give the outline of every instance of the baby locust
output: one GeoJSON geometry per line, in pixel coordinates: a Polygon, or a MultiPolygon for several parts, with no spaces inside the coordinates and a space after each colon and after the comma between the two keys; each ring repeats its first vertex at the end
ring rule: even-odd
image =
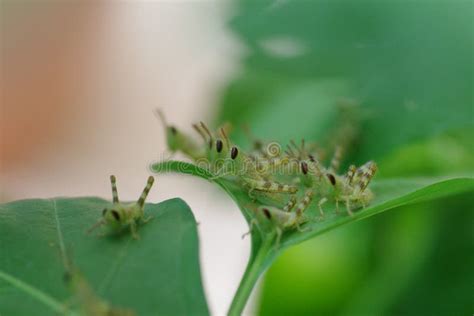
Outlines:
{"type": "Polygon", "coordinates": [[[201,146],[192,138],[190,136],[179,130],[174,126],[168,124],[163,113],[159,109],[155,109],[155,114],[161,122],[164,127],[165,131],[167,145],[172,154],[178,151],[180,151],[187,156],[194,160],[202,159],[206,157],[206,150],[201,146]]]}
{"type": "Polygon", "coordinates": [[[339,212],[339,202],[345,203],[347,214],[352,215],[352,208],[365,207],[373,198],[373,194],[368,187],[368,185],[375,174],[377,170],[376,162],[370,161],[358,168],[353,165],[350,166],[345,175],[337,175],[336,172],[339,167],[342,154],[342,150],[339,146],[336,150],[328,168],[326,168],[314,157],[310,155],[308,159],[300,161],[300,166],[302,177],[302,183],[306,186],[312,189],[319,198],[318,205],[320,213],[320,217],[323,218],[324,214],[322,207],[323,204],[329,201],[335,202],[336,206],[336,212],[339,212]]]}
{"type": "Polygon", "coordinates": [[[292,185],[279,183],[271,179],[269,174],[264,174],[258,169],[257,162],[240,148],[231,142],[227,134],[230,128],[226,125],[218,129],[218,133],[212,133],[205,123],[194,124],[193,127],[203,140],[200,146],[189,136],[172,126],[167,124],[162,113],[158,109],[156,112],[165,126],[167,144],[170,151],[174,152],[179,151],[191,159],[199,166],[206,169],[214,175],[213,179],[228,176],[233,176],[238,178],[249,190],[250,195],[255,192],[294,194],[299,189],[292,185]]]}
{"type": "Polygon", "coordinates": [[[255,225],[261,225],[275,231],[277,237],[276,242],[277,247],[279,247],[280,242],[283,232],[290,230],[306,231],[306,229],[301,228],[301,225],[308,221],[308,220],[304,214],[305,211],[312,202],[314,193],[311,189],[308,189],[302,199],[298,201],[295,196],[291,197],[285,206],[281,209],[277,207],[264,205],[258,207],[255,211],[255,216],[250,223],[250,231],[241,237],[244,237],[251,232],[255,225]]]}
{"type": "Polygon", "coordinates": [[[137,225],[139,222],[146,223],[153,218],[150,216],[144,219],[144,206],[146,198],[154,182],[154,178],[151,175],[148,179],[147,184],[137,202],[126,204],[119,202],[116,184],[116,178],[113,174],[110,178],[112,188],[113,200],[113,206],[103,209],[102,214],[102,218],[87,231],[90,232],[99,227],[106,226],[115,232],[129,225],[133,239],[139,239],[139,236],[137,232],[137,225]]]}

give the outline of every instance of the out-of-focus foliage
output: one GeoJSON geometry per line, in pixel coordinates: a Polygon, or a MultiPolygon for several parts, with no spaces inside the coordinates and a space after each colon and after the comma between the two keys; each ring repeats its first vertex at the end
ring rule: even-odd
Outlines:
{"type": "Polygon", "coordinates": [[[473,126],[473,41],[474,35],[472,2],[465,1],[240,1],[230,26],[250,50],[244,61],[244,71],[229,85],[219,109],[219,120],[229,120],[237,125],[246,124],[259,131],[255,133],[271,139],[284,135],[288,138],[319,136],[320,125],[309,124],[321,111],[344,97],[358,101],[363,107],[364,120],[357,157],[361,159],[376,158],[409,142],[426,139],[447,130],[473,126]],[[328,80],[339,83],[338,89],[327,87],[328,80]],[[285,132],[275,132],[276,126],[285,132]]]}
{"type": "Polygon", "coordinates": [[[473,264],[472,251],[474,244],[472,234],[472,193],[453,197],[441,203],[427,203],[403,208],[333,232],[288,250],[269,271],[263,286],[260,314],[273,315],[277,313],[297,315],[327,314],[338,315],[437,315],[468,314],[473,307],[471,289],[474,279],[471,269],[473,264]]]}
{"type": "MultiPolygon", "coordinates": [[[[360,104],[361,132],[345,163],[358,163],[374,158],[380,166],[377,177],[406,177],[454,174],[472,176],[474,171],[474,113],[474,52],[473,3],[468,1],[248,1],[237,1],[236,12],[228,25],[248,49],[242,62],[243,69],[223,93],[217,116],[219,121],[228,120],[236,125],[235,140],[246,141],[245,136],[238,127],[248,125],[254,133],[270,140],[286,141],[303,137],[325,143],[336,123],[336,105],[345,102],[360,104]]],[[[474,249],[472,201],[472,193],[456,196],[442,202],[412,205],[367,221],[354,224],[287,250],[269,271],[264,282],[259,310],[263,314],[290,314],[295,315],[318,314],[467,314],[473,311],[472,292],[474,259],[472,255],[474,249]]]]}
{"type": "Polygon", "coordinates": [[[200,276],[196,222],[188,206],[181,199],[173,199],[157,204],[146,204],[145,212],[155,217],[139,229],[140,240],[133,240],[128,230],[117,236],[103,236],[87,235],[85,231],[100,218],[102,209],[110,206],[110,202],[97,198],[61,198],[46,200],[23,200],[0,205],[0,305],[0,315],[78,315],[68,312],[77,311],[79,293],[70,291],[64,279],[68,260],[78,269],[97,297],[117,307],[131,309],[138,315],[207,315],[208,311],[200,276]]]}
{"type": "MultiPolygon", "coordinates": [[[[350,290],[361,283],[366,283],[371,276],[366,272],[370,267],[368,256],[371,250],[366,247],[375,235],[370,233],[370,227],[366,224],[361,234],[367,236],[359,239],[359,235],[348,229],[337,242],[333,250],[334,242],[329,242],[326,248],[316,254],[311,247],[300,246],[295,248],[301,250],[290,250],[293,255],[283,256],[283,268],[279,271],[279,264],[269,271],[278,270],[274,281],[270,272],[270,280],[263,293],[263,313],[271,315],[279,314],[286,310],[285,314],[313,314],[317,312],[337,312],[351,296],[350,290]],[[318,291],[322,294],[321,301],[312,299],[312,295],[318,295],[318,291]]],[[[413,178],[404,180],[385,179],[371,185],[377,198],[367,207],[359,211],[353,216],[330,214],[323,222],[309,222],[306,227],[312,227],[306,231],[288,231],[283,237],[279,247],[264,248],[266,243],[273,241],[272,236],[255,229],[251,231],[252,247],[249,263],[250,270],[255,263],[257,274],[262,273],[284,249],[348,223],[362,219],[393,208],[452,195],[462,192],[474,192],[474,179],[460,178],[443,181],[428,178],[420,179],[413,178]],[[258,260],[262,252],[264,260],[258,260]]],[[[382,260],[382,271],[376,273],[375,287],[370,287],[366,290],[369,294],[356,299],[356,311],[363,313],[372,312],[376,313],[387,308],[387,300],[390,304],[399,291],[407,285],[408,279],[420,266],[419,250],[423,250],[424,255],[431,244],[436,214],[427,220],[422,215],[412,218],[410,214],[397,221],[402,224],[394,227],[395,233],[388,242],[388,247],[383,246],[381,253],[373,254],[375,260],[382,260]],[[378,291],[378,287],[383,286],[386,279],[392,287],[395,282],[395,290],[386,291],[377,304],[365,305],[367,297],[373,298],[374,289],[378,291]],[[397,261],[397,269],[391,269],[392,261],[397,261]],[[370,306],[373,310],[367,310],[365,306],[370,306]],[[358,306],[360,299],[365,303],[358,306]]],[[[189,163],[177,161],[168,161],[151,165],[153,172],[177,172],[197,176],[216,182],[234,199],[249,223],[252,218],[252,210],[248,207],[252,201],[247,192],[231,181],[221,178],[215,178],[207,171],[189,163]]],[[[304,212],[311,217],[316,216],[317,211],[314,205],[304,212]]],[[[431,204],[420,204],[425,207],[431,204]]]]}

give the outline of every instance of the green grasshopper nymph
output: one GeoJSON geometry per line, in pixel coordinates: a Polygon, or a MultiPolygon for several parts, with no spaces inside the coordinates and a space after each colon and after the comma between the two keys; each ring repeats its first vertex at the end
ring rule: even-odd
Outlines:
{"type": "Polygon", "coordinates": [[[304,212],[312,202],[314,193],[312,190],[307,190],[303,198],[298,202],[294,196],[292,196],[283,209],[272,206],[259,206],[255,211],[257,216],[250,223],[250,231],[242,236],[243,237],[251,232],[255,225],[263,225],[275,231],[277,236],[276,243],[277,247],[279,247],[281,237],[284,231],[297,229],[299,231],[306,231],[300,226],[309,220],[304,216],[304,212]]]}
{"type": "Polygon", "coordinates": [[[102,211],[102,218],[87,231],[90,232],[99,227],[104,225],[116,231],[121,229],[124,227],[129,226],[134,239],[139,239],[139,236],[137,232],[137,226],[138,222],[146,223],[152,219],[152,215],[145,219],[144,218],[144,206],[146,198],[154,182],[154,179],[151,175],[148,179],[147,184],[137,202],[129,204],[124,204],[119,202],[116,184],[116,178],[113,174],[110,178],[112,187],[113,201],[113,206],[106,208],[102,211]]]}
{"type": "Polygon", "coordinates": [[[352,216],[352,208],[365,207],[373,198],[373,194],[367,187],[377,170],[377,166],[374,161],[370,161],[358,168],[352,165],[344,176],[336,175],[337,168],[339,167],[342,150],[337,148],[328,169],[325,168],[314,158],[301,162],[301,173],[308,178],[303,183],[312,188],[319,197],[318,206],[321,218],[325,217],[322,207],[325,202],[332,201],[336,203],[336,212],[338,212],[339,206],[339,202],[345,203],[348,214],[352,216]]]}
{"type": "Polygon", "coordinates": [[[364,207],[373,199],[374,195],[371,190],[367,188],[370,182],[377,170],[376,162],[370,161],[357,169],[354,165],[350,166],[348,171],[344,177],[340,177],[339,192],[338,196],[336,198],[336,208],[339,201],[345,202],[348,213],[352,216],[351,208],[353,204],[356,207],[364,207]]]}
{"type": "Polygon", "coordinates": [[[245,185],[249,187],[249,195],[254,191],[259,191],[269,193],[288,193],[293,194],[297,192],[298,188],[295,186],[281,183],[262,176],[257,169],[254,161],[236,146],[232,146],[230,150],[230,158],[225,168],[230,170],[230,174],[238,176],[245,185]]]}
{"type": "Polygon", "coordinates": [[[162,123],[165,129],[166,140],[169,150],[173,153],[179,151],[194,160],[200,159],[206,157],[206,152],[204,148],[195,142],[193,138],[183,132],[179,130],[173,125],[168,125],[164,115],[158,108],[154,111],[156,115],[162,123]]]}
{"type": "Polygon", "coordinates": [[[218,157],[214,164],[217,169],[214,173],[216,174],[215,178],[232,175],[241,179],[244,184],[250,188],[249,192],[250,194],[254,191],[260,191],[270,193],[294,193],[297,191],[297,187],[291,185],[278,183],[264,178],[257,169],[256,162],[248,155],[236,145],[232,144],[223,128],[220,129],[220,138],[214,138],[206,127],[206,125],[201,122],[201,126],[204,130],[203,134],[208,136],[211,145],[214,141],[216,146],[209,146],[211,149],[214,148],[216,154],[212,157],[218,157]]]}

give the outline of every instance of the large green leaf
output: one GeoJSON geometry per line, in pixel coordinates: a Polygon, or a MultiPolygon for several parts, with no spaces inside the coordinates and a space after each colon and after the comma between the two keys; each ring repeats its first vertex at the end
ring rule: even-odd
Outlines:
{"type": "Polygon", "coordinates": [[[62,256],[70,256],[74,264],[82,273],[94,289],[97,295],[114,305],[134,310],[139,315],[207,315],[208,311],[201,283],[198,255],[198,240],[195,220],[187,204],[180,199],[173,199],[157,204],[146,204],[145,212],[155,217],[148,223],[139,227],[140,240],[134,240],[127,231],[123,235],[98,237],[86,234],[86,230],[101,216],[101,212],[110,202],[97,198],[60,198],[47,200],[34,199],[18,201],[0,205],[0,315],[50,315],[60,313],[66,301],[71,295],[63,281],[65,269],[62,262],[62,256]]]}
{"type": "MultiPolygon", "coordinates": [[[[279,135],[291,135],[295,137],[313,137],[320,127],[319,120],[313,120],[329,102],[335,103],[338,98],[347,97],[359,100],[366,114],[357,155],[358,160],[378,159],[409,142],[420,141],[449,130],[473,126],[473,85],[474,71],[473,52],[474,36],[472,3],[468,1],[343,1],[238,1],[230,26],[248,48],[241,73],[229,86],[223,95],[218,121],[229,120],[237,125],[251,121],[279,128],[279,135]],[[328,93],[316,90],[310,93],[302,87],[313,86],[321,81],[335,78],[344,82],[352,89],[328,93]],[[278,53],[285,50],[291,53],[278,53]]],[[[271,137],[275,130],[265,129],[261,135],[271,137]]]]}
{"type": "MultiPolygon", "coordinates": [[[[342,225],[363,219],[393,208],[443,197],[468,191],[474,191],[474,179],[458,177],[459,178],[427,178],[385,179],[374,182],[371,187],[376,197],[369,206],[356,212],[353,216],[349,216],[345,213],[335,214],[335,205],[328,205],[325,209],[327,215],[323,221],[311,220],[302,228],[308,231],[300,232],[296,230],[285,232],[279,246],[275,242],[275,233],[256,229],[251,231],[252,249],[248,267],[231,308],[231,312],[239,313],[251,290],[253,284],[275,258],[279,254],[286,248],[306,240],[342,225]]],[[[247,192],[234,182],[224,178],[219,178],[212,180],[222,187],[236,202],[248,222],[255,216],[249,205],[253,203],[247,192]]],[[[188,163],[177,161],[169,161],[152,165],[151,169],[155,172],[179,172],[193,175],[208,179],[212,179],[212,175],[207,171],[188,163]]],[[[318,218],[316,205],[314,202],[306,211],[307,216],[314,219],[318,218]]],[[[261,201],[256,202],[265,203],[261,201]]]]}

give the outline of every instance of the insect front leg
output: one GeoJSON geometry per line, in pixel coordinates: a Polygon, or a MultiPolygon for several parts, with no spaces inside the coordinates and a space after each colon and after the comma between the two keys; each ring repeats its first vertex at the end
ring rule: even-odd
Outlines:
{"type": "Polygon", "coordinates": [[[326,198],[322,198],[318,203],[318,206],[320,214],[319,220],[320,219],[322,220],[324,217],[324,213],[322,207],[323,204],[327,202],[328,199],[325,197],[326,198]]]}
{"type": "Polygon", "coordinates": [[[100,219],[100,220],[95,223],[92,227],[87,230],[87,234],[89,234],[93,231],[99,227],[100,227],[106,224],[105,223],[105,222],[103,218],[100,219]]]}
{"type": "Polygon", "coordinates": [[[242,239],[243,239],[248,235],[250,235],[252,231],[254,226],[257,225],[257,220],[255,218],[250,221],[250,226],[249,231],[245,233],[242,235],[242,239]]]}
{"type": "Polygon", "coordinates": [[[277,236],[276,239],[276,248],[279,249],[280,245],[280,243],[283,232],[281,228],[277,226],[276,228],[275,226],[276,236],[277,236]]]}
{"type": "Polygon", "coordinates": [[[350,201],[349,197],[346,197],[346,207],[347,213],[351,216],[353,216],[353,214],[351,210],[350,201]]]}
{"type": "Polygon", "coordinates": [[[145,218],[143,217],[141,218],[141,222],[144,224],[148,223],[148,222],[154,218],[154,217],[153,215],[149,215],[149,216],[145,218]]]}
{"type": "Polygon", "coordinates": [[[135,221],[133,219],[130,223],[130,229],[132,236],[135,240],[139,240],[140,238],[140,237],[137,232],[137,225],[135,221]]]}

